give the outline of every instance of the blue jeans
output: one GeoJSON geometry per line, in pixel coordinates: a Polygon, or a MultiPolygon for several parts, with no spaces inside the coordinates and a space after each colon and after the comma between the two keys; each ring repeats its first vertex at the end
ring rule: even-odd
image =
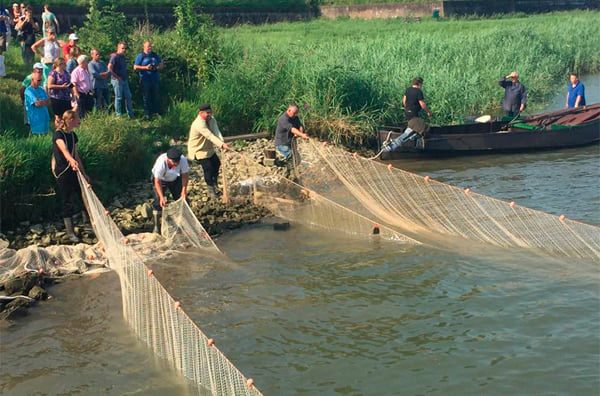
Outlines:
{"type": "Polygon", "coordinates": [[[287,160],[292,156],[293,152],[290,146],[288,145],[277,145],[276,148],[277,151],[283,156],[285,160],[287,160]]]}
{"type": "Polygon", "coordinates": [[[406,128],[406,130],[399,136],[386,144],[383,145],[382,150],[385,152],[390,152],[394,151],[405,143],[411,140],[417,139],[420,136],[410,128],[406,128]]]}
{"type": "Polygon", "coordinates": [[[143,99],[144,112],[145,116],[151,116],[154,114],[159,114],[159,82],[157,79],[156,81],[142,80],[141,84],[143,99]]]}
{"type": "Polygon", "coordinates": [[[104,88],[96,88],[94,89],[95,95],[95,106],[96,110],[100,110],[105,108],[108,107],[109,101],[109,92],[108,87],[104,88]]]}
{"type": "Polygon", "coordinates": [[[127,114],[131,117],[133,117],[133,110],[131,92],[129,86],[128,81],[122,80],[111,79],[111,84],[113,85],[115,96],[115,111],[117,115],[122,115],[122,103],[124,98],[127,114]]]}

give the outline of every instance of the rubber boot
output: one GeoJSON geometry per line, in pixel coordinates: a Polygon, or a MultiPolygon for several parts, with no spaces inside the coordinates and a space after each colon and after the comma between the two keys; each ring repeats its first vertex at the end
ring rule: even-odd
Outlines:
{"type": "Polygon", "coordinates": [[[214,200],[218,200],[218,193],[216,187],[217,186],[207,186],[207,191],[210,198],[214,200]]]}
{"type": "Polygon", "coordinates": [[[154,224],[153,233],[158,234],[160,234],[161,233],[160,228],[160,216],[161,212],[155,210],[154,209],[152,213],[153,215],[153,222],[154,224]]]}
{"type": "Polygon", "coordinates": [[[72,218],[64,218],[65,229],[70,242],[74,243],[78,243],[79,242],[79,238],[75,235],[72,218]]]}

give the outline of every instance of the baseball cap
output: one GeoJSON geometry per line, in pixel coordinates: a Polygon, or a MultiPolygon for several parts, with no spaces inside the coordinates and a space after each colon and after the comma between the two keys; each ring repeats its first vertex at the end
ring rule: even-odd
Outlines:
{"type": "Polygon", "coordinates": [[[74,33],[71,33],[68,37],[69,40],[79,40],[78,36],[74,33]]]}
{"type": "Polygon", "coordinates": [[[44,64],[40,63],[42,62],[38,62],[33,65],[33,69],[44,69],[44,64]]]}
{"type": "Polygon", "coordinates": [[[181,150],[178,149],[174,147],[171,148],[167,150],[167,158],[171,159],[173,161],[179,162],[181,158],[182,154],[181,150]]]}

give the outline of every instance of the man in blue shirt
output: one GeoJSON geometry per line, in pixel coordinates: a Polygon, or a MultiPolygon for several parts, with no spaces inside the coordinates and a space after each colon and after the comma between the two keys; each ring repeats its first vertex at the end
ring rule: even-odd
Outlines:
{"type": "Polygon", "coordinates": [[[133,110],[131,93],[128,82],[128,77],[127,62],[125,57],[126,45],[124,42],[119,42],[115,53],[111,54],[108,66],[108,69],[111,74],[111,83],[113,87],[115,95],[115,111],[118,117],[122,115],[122,103],[124,99],[126,110],[130,118],[134,116],[133,110]]]}
{"type": "Polygon", "coordinates": [[[155,114],[159,114],[159,70],[163,69],[164,65],[159,55],[152,51],[152,43],[146,40],[143,45],[143,52],[139,53],[136,58],[134,64],[134,70],[139,71],[140,83],[142,89],[145,118],[149,118],[155,114]]]}
{"type": "Polygon", "coordinates": [[[586,105],[585,94],[585,89],[584,84],[580,82],[576,73],[570,73],[570,82],[568,85],[568,91],[566,101],[566,107],[571,108],[575,108],[586,105]]]}

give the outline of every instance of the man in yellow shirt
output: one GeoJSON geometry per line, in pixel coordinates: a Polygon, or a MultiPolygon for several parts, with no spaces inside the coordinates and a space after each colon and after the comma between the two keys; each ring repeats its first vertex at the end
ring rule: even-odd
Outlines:
{"type": "Polygon", "coordinates": [[[229,150],[230,146],[224,142],[216,120],[212,116],[212,110],[210,104],[202,104],[199,108],[199,112],[190,129],[190,133],[188,141],[188,157],[197,162],[202,166],[205,181],[207,185],[209,195],[214,199],[218,198],[217,182],[220,168],[220,161],[215,149],[217,148],[229,150]]]}

